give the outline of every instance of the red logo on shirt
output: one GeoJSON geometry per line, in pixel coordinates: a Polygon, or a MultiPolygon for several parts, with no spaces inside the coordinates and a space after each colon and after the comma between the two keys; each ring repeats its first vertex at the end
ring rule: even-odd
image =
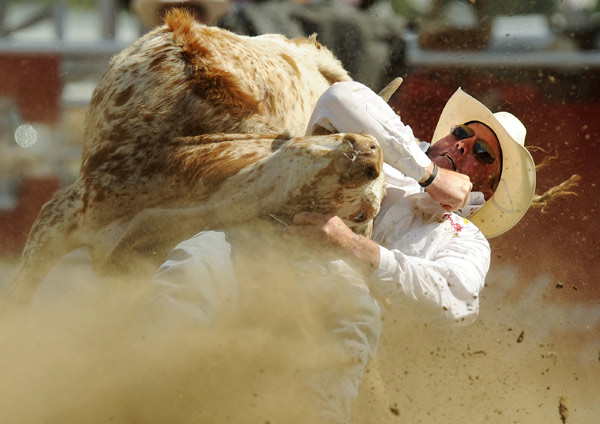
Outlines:
{"type": "Polygon", "coordinates": [[[457,222],[453,219],[452,215],[448,214],[447,213],[447,217],[450,222],[450,224],[455,231],[459,232],[462,230],[462,226],[457,222]]]}

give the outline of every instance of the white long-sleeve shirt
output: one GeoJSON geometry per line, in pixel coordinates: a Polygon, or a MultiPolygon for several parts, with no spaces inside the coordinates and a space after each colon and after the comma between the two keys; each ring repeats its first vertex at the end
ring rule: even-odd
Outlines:
{"type": "Polygon", "coordinates": [[[400,118],[381,97],[365,86],[356,82],[335,83],[319,99],[308,126],[307,134],[311,134],[318,126],[334,132],[350,132],[370,134],[377,139],[384,155],[384,169],[387,193],[382,203],[382,208],[375,221],[373,239],[380,244],[380,264],[369,278],[369,286],[374,295],[392,305],[401,304],[407,299],[414,300],[435,325],[465,325],[474,321],[479,312],[479,298],[490,263],[490,249],[488,241],[474,224],[455,213],[446,213],[417,183],[424,175],[431,162],[416,141],[411,128],[403,124],[400,118]]]}

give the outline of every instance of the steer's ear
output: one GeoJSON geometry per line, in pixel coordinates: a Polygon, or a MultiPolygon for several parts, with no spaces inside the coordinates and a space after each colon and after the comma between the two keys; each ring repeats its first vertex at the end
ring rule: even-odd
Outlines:
{"type": "Polygon", "coordinates": [[[226,30],[216,30],[198,22],[189,10],[177,8],[172,8],[167,11],[164,19],[168,29],[173,35],[173,44],[181,49],[184,54],[182,59],[189,61],[196,57],[203,57],[207,62],[216,60],[210,49],[215,49],[215,42],[220,42],[219,38],[225,37],[226,30]]]}
{"type": "Polygon", "coordinates": [[[393,79],[390,83],[379,92],[379,96],[383,98],[386,102],[389,102],[392,97],[396,92],[404,80],[400,77],[396,77],[398,78],[393,79]]]}

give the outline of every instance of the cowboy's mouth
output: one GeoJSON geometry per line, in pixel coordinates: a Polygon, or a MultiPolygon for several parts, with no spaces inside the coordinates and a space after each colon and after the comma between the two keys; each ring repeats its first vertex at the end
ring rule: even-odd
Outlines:
{"type": "Polygon", "coordinates": [[[449,162],[452,170],[455,171],[456,171],[456,165],[454,161],[450,155],[446,153],[442,154],[442,156],[449,162]]]}

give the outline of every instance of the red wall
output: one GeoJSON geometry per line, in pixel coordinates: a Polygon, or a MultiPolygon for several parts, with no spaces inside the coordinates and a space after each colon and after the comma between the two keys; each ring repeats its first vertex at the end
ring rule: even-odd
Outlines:
{"type": "Polygon", "coordinates": [[[33,223],[37,217],[42,206],[52,197],[54,193],[59,187],[59,178],[47,177],[49,178],[32,178],[25,180],[21,186],[18,197],[18,203],[14,210],[6,211],[0,211],[0,255],[19,255],[23,248],[28,234],[33,223]]]}
{"type": "MultiPolygon", "coordinates": [[[[52,54],[0,54],[0,96],[9,97],[13,99],[18,107],[23,122],[33,122],[51,124],[58,122],[60,115],[60,101],[62,89],[62,81],[60,77],[60,57],[52,54]]],[[[59,186],[58,178],[49,177],[47,178],[35,178],[24,180],[19,190],[17,207],[10,211],[0,211],[0,254],[18,255],[22,249],[31,226],[43,204],[50,199],[59,186]]]]}
{"type": "Polygon", "coordinates": [[[62,89],[62,82],[60,76],[60,56],[47,54],[0,54],[0,96],[10,96],[17,102],[23,121],[50,123],[54,123],[58,121],[60,114],[60,100],[62,89]]]}

